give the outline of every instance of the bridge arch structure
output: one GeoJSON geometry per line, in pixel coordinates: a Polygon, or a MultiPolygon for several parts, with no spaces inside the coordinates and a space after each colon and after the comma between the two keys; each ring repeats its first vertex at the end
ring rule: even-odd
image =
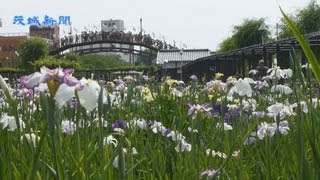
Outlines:
{"type": "Polygon", "coordinates": [[[174,49],[175,47],[160,40],[154,39],[149,35],[139,33],[139,34],[126,33],[117,31],[111,32],[95,32],[89,31],[91,32],[83,32],[80,34],[66,36],[61,39],[50,46],[50,50],[49,55],[55,55],[62,56],[68,52],[74,52],[81,55],[83,54],[87,54],[105,52],[118,52],[132,55],[133,58],[138,55],[152,58],[156,58],[157,52],[161,49],[174,49]]]}

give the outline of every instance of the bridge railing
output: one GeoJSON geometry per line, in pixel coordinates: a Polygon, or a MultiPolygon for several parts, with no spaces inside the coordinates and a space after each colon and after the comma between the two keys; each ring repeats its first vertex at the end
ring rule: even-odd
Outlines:
{"type": "Polygon", "coordinates": [[[126,33],[121,31],[106,32],[102,31],[98,32],[99,31],[92,32],[94,31],[85,32],[85,31],[80,34],[71,35],[62,37],[59,41],[58,41],[51,47],[50,47],[52,51],[61,48],[71,45],[77,44],[90,43],[106,41],[117,43],[132,44],[137,44],[142,45],[146,47],[151,47],[151,48],[156,50],[165,49],[178,49],[178,48],[158,39],[153,39],[150,35],[146,34],[133,34],[130,32],[126,33]]]}

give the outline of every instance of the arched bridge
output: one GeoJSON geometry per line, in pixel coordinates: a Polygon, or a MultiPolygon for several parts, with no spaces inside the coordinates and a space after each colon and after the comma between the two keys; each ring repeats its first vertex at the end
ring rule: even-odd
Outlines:
{"type": "Polygon", "coordinates": [[[79,54],[86,54],[102,52],[119,52],[137,55],[144,56],[151,56],[155,57],[157,53],[160,49],[174,49],[177,48],[158,39],[154,39],[149,35],[140,33],[138,34],[127,33],[120,31],[105,32],[103,31],[99,32],[95,31],[95,32],[92,31],[86,32],[85,31],[80,34],[66,36],[60,39],[60,41],[54,43],[50,48],[49,55],[63,55],[67,51],[71,52],[75,52],[79,54]],[[148,51],[144,51],[141,47],[148,49],[148,51]]]}

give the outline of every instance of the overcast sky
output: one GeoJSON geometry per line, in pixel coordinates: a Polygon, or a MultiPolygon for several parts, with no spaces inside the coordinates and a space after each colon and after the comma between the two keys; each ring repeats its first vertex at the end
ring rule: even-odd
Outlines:
{"type": "MultiPolygon", "coordinates": [[[[187,45],[187,48],[207,48],[214,51],[222,41],[232,34],[233,26],[241,24],[245,18],[265,18],[267,23],[272,31],[275,31],[275,24],[281,19],[279,4],[289,15],[306,6],[311,0],[111,0],[10,0],[0,0],[0,18],[2,18],[3,26],[0,30],[0,33],[19,32],[28,32],[28,27],[19,25],[13,25],[13,20],[14,16],[21,15],[26,19],[33,16],[39,16],[40,21],[46,15],[50,16],[56,19],[60,16],[71,16],[72,27],[81,31],[85,27],[93,29],[93,26],[100,26],[100,20],[119,19],[124,20],[126,29],[133,31],[133,27],[139,30],[139,19],[143,18],[143,28],[147,33],[154,34],[158,38],[164,36],[167,42],[173,44],[174,39],[177,43],[178,48],[182,42],[187,45]]],[[[65,26],[60,33],[63,34],[63,29],[69,29],[65,26]]]]}

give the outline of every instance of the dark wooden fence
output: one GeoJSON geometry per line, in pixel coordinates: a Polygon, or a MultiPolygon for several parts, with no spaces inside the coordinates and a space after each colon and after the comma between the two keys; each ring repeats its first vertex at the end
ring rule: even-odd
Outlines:
{"type": "MultiPolygon", "coordinates": [[[[127,69],[129,70],[120,70],[116,69],[110,70],[75,70],[74,76],[79,79],[83,77],[88,78],[92,78],[98,80],[102,80],[109,81],[120,76],[120,77],[124,77],[129,75],[134,76],[136,76],[144,74],[148,74],[148,70],[147,68],[144,70],[139,71],[127,69]]],[[[9,70],[1,70],[0,68],[0,75],[5,78],[8,78],[8,82],[14,82],[22,76],[31,74],[21,70],[13,70],[15,69],[9,70]]]]}

